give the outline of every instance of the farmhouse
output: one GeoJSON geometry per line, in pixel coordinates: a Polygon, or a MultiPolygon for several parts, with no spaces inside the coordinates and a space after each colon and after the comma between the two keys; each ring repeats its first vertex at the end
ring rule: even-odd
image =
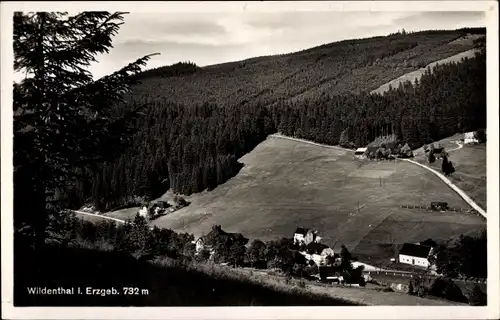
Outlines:
{"type": "Polygon", "coordinates": [[[343,283],[344,279],[342,275],[341,268],[338,266],[320,266],[319,269],[319,276],[322,281],[332,282],[343,283]]]}
{"type": "Polygon", "coordinates": [[[169,208],[171,206],[167,201],[163,201],[159,200],[160,201],[156,201],[155,204],[159,207],[163,209],[169,208]]]}
{"type": "Polygon", "coordinates": [[[317,231],[313,231],[305,228],[300,227],[298,228],[297,228],[294,234],[294,245],[299,245],[303,244],[307,245],[310,243],[315,242],[319,242],[321,238],[317,235],[317,231]]]}
{"type": "Polygon", "coordinates": [[[434,154],[437,160],[438,159],[443,158],[445,154],[445,152],[444,147],[437,147],[435,148],[434,149],[434,154]]]}
{"type": "Polygon", "coordinates": [[[334,257],[334,250],[323,244],[317,242],[313,242],[308,244],[305,248],[305,250],[300,252],[308,261],[313,260],[316,265],[321,266],[327,264],[327,257],[334,257]]]}
{"type": "Polygon", "coordinates": [[[201,237],[195,241],[193,241],[196,247],[196,254],[200,253],[203,249],[207,249],[212,255],[214,252],[213,247],[218,243],[238,243],[244,246],[248,243],[249,239],[245,238],[241,233],[229,233],[222,230],[220,225],[215,225],[210,232],[206,235],[201,237]]]}
{"type": "Polygon", "coordinates": [[[366,158],[366,154],[367,148],[360,148],[356,149],[356,150],[354,154],[355,157],[359,159],[364,159],[366,158]]]}
{"type": "Polygon", "coordinates": [[[139,216],[146,218],[148,216],[148,212],[149,212],[147,207],[145,206],[143,206],[139,211],[139,213],[138,211],[139,216]]]}
{"type": "Polygon", "coordinates": [[[426,268],[430,266],[430,263],[428,259],[430,254],[432,253],[432,247],[428,246],[409,243],[405,243],[399,253],[399,262],[401,263],[413,265],[426,268]]]}
{"type": "Polygon", "coordinates": [[[479,141],[476,136],[476,132],[468,132],[464,134],[464,144],[474,144],[479,143],[479,141]]]}

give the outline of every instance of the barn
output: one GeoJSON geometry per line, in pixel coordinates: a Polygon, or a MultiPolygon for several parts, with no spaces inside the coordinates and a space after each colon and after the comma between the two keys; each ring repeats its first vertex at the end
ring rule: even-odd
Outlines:
{"type": "Polygon", "coordinates": [[[354,154],[355,157],[359,159],[364,159],[366,158],[366,154],[367,148],[360,148],[356,149],[356,150],[354,154]]]}
{"type": "Polygon", "coordinates": [[[408,243],[404,243],[399,253],[399,262],[402,263],[426,268],[430,266],[430,263],[428,259],[431,253],[432,247],[423,245],[408,243]]]}
{"type": "Polygon", "coordinates": [[[467,144],[475,144],[479,143],[479,141],[476,136],[476,132],[468,132],[464,134],[464,143],[467,144]]]}

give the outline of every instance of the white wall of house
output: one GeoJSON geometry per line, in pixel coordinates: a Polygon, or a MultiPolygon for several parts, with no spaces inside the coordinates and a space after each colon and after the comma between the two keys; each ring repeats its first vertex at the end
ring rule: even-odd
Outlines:
{"type": "Polygon", "coordinates": [[[301,242],[305,242],[305,239],[304,234],[295,233],[294,236],[294,244],[301,243],[301,242]]]}
{"type": "Polygon", "coordinates": [[[197,253],[201,252],[204,248],[204,244],[202,240],[201,239],[197,239],[199,240],[195,241],[195,250],[197,253]]]}
{"type": "Polygon", "coordinates": [[[479,143],[479,142],[476,138],[474,134],[474,132],[466,132],[464,136],[464,143],[467,144],[475,143],[479,143]]]}
{"type": "Polygon", "coordinates": [[[402,263],[418,266],[423,267],[428,267],[430,264],[427,258],[415,257],[407,255],[400,254],[399,257],[399,262],[402,263]]]}
{"type": "Polygon", "coordinates": [[[139,215],[142,217],[147,217],[148,213],[148,210],[146,206],[142,207],[139,211],[139,215]]]}
{"type": "Polygon", "coordinates": [[[325,248],[321,253],[321,255],[325,257],[330,256],[334,256],[335,253],[333,249],[329,248],[325,248]]]}
{"type": "Polygon", "coordinates": [[[330,248],[326,248],[320,253],[322,254],[308,254],[308,253],[304,251],[300,252],[304,256],[307,261],[312,260],[319,266],[321,265],[325,265],[326,263],[326,258],[329,256],[333,256],[334,254],[334,250],[330,248]]]}

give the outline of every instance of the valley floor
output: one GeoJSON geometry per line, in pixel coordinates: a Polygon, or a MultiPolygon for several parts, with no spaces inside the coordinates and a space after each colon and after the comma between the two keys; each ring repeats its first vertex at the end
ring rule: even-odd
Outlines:
{"type": "Polygon", "coordinates": [[[327,148],[275,136],[271,136],[251,152],[240,159],[245,165],[239,174],[210,192],[205,191],[187,198],[192,203],[187,207],[154,221],[152,224],[200,236],[208,232],[213,224],[221,224],[226,231],[243,233],[246,237],[267,240],[283,237],[291,237],[297,225],[318,229],[324,243],[338,250],[343,243],[357,254],[360,260],[374,265],[379,259],[387,260],[394,255],[398,245],[407,242],[415,242],[427,239],[443,240],[456,235],[475,233],[485,226],[484,218],[460,212],[434,212],[401,208],[402,205],[429,205],[431,201],[445,201],[455,208],[469,208],[467,203],[432,173],[414,164],[403,162],[361,162],[353,159],[352,152],[332,147],[327,148]]]}

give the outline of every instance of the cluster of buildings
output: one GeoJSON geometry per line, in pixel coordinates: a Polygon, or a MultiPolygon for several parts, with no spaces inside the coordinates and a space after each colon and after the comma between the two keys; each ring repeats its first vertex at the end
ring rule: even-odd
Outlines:
{"type": "Polygon", "coordinates": [[[318,231],[300,227],[296,229],[294,234],[293,241],[294,245],[299,246],[299,251],[308,261],[312,260],[316,265],[321,266],[327,264],[328,257],[339,259],[335,254],[334,250],[326,245],[321,243],[321,238],[318,234],[318,231]]]}
{"type": "Polygon", "coordinates": [[[175,211],[175,208],[166,201],[154,201],[156,202],[151,202],[147,205],[143,206],[139,211],[139,215],[145,218],[148,218],[153,219],[165,214],[175,211]]]}
{"type": "MultiPolygon", "coordinates": [[[[303,255],[308,262],[314,262],[319,268],[320,273],[328,273],[327,277],[331,277],[332,270],[340,266],[341,260],[340,256],[330,247],[320,242],[321,238],[316,230],[299,227],[294,233],[293,240],[293,244],[298,247],[298,252],[303,255]]],[[[435,248],[437,245],[433,240],[429,239],[425,241],[416,243],[404,243],[398,255],[397,261],[400,263],[428,269],[431,265],[430,259],[434,254],[435,248]]],[[[233,243],[237,242],[245,246],[249,243],[249,239],[245,238],[241,233],[231,233],[223,231],[220,225],[215,225],[207,235],[201,237],[194,241],[197,255],[203,250],[207,250],[212,256],[214,252],[214,245],[220,241],[233,243]]],[[[335,273],[337,279],[340,276],[335,273]]],[[[397,259],[390,259],[394,261],[397,259]]]]}
{"type": "Polygon", "coordinates": [[[195,245],[195,251],[197,255],[205,249],[209,252],[211,256],[214,254],[215,250],[214,248],[217,242],[234,243],[238,243],[242,245],[248,245],[249,239],[244,237],[241,233],[230,233],[222,230],[221,225],[215,225],[209,233],[193,241],[195,245]]]}

